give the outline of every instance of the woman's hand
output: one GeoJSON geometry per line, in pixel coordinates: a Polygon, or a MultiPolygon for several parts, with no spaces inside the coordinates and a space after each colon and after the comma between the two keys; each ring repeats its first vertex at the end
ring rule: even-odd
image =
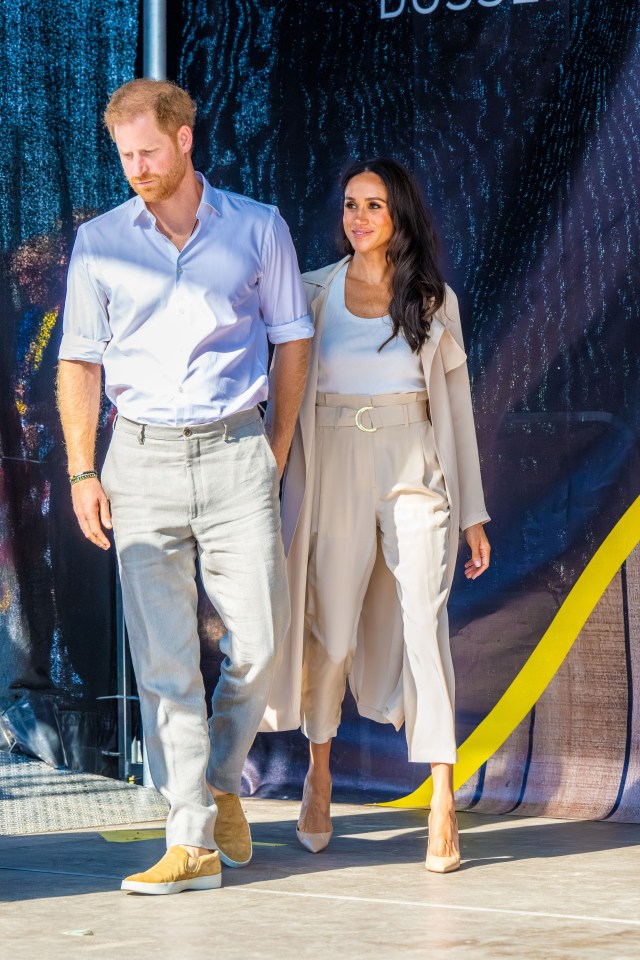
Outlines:
{"type": "Polygon", "coordinates": [[[466,536],[467,542],[471,550],[471,558],[465,564],[465,575],[467,579],[474,580],[489,568],[491,547],[484,531],[484,527],[482,523],[478,523],[469,527],[464,531],[466,536]]]}

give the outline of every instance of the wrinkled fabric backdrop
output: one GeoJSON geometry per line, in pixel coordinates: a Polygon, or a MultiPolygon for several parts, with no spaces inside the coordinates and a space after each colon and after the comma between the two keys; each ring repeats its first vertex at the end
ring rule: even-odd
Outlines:
{"type": "MultiPolygon", "coordinates": [[[[41,698],[49,695],[65,708],[65,725],[81,728],[80,739],[86,741],[75,760],[101,770],[104,741],[112,732],[113,713],[98,711],[96,697],[115,693],[114,558],[92,548],[79,533],[71,508],[63,442],[55,406],[54,385],[69,252],[78,223],[128,198],[128,188],[100,116],[110,91],[134,76],[139,13],[130,4],[103,0],[2,0],[0,7],[0,112],[3,132],[0,145],[0,691],[38,691],[43,715],[50,715],[41,698]]],[[[104,425],[110,413],[104,406],[101,419],[104,425]]]]}
{"type": "MultiPolygon", "coordinates": [[[[493,569],[474,585],[457,576],[450,604],[459,744],[486,718],[541,639],[591,557],[640,492],[638,425],[640,414],[639,246],[640,90],[637,4],[625,0],[324,0],[184,0],[170,31],[172,77],[188,88],[198,103],[196,165],[217,185],[277,204],[290,225],[303,270],[338,259],[334,239],[340,212],[339,174],[351,160],[374,155],[392,155],[414,169],[440,229],[445,274],[461,299],[493,546],[493,569]]],[[[3,262],[0,404],[1,479],[0,685],[48,684],[90,698],[113,691],[113,560],[82,542],[71,515],[52,396],[67,252],[76,222],[127,197],[117,158],[99,123],[109,91],[134,75],[137,13],[123,4],[3,2],[4,37],[12,66],[0,78],[0,97],[8,133],[0,146],[3,262]]],[[[606,590],[546,691],[501,747],[458,793],[459,807],[483,811],[640,820],[640,550],[634,550],[606,590]]],[[[407,794],[427,777],[428,767],[407,764],[403,735],[358,717],[348,697],[334,753],[335,794],[369,801],[407,794]]],[[[300,795],[307,746],[299,733],[258,736],[245,770],[245,791],[279,797],[300,795]]],[[[215,681],[221,624],[201,597],[202,666],[208,690],[215,681]]]]}

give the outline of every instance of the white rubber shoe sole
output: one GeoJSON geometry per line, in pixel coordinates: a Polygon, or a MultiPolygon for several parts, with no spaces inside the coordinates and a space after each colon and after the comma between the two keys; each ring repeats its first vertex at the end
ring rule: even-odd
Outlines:
{"type": "Polygon", "coordinates": [[[136,881],[123,880],[120,889],[147,895],[162,895],[173,894],[188,890],[196,890],[217,889],[222,887],[221,873],[215,876],[187,879],[164,883],[148,883],[136,881]]]}
{"type": "Polygon", "coordinates": [[[224,854],[220,848],[218,848],[218,852],[220,857],[221,862],[227,866],[233,868],[240,868],[245,866],[249,864],[252,858],[253,850],[249,858],[242,862],[237,862],[231,859],[224,854]]]}

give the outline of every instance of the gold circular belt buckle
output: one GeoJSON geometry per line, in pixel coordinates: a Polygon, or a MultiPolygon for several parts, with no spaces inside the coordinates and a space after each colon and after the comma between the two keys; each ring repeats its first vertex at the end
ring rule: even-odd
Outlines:
{"type": "Polygon", "coordinates": [[[371,433],[376,432],[378,428],[374,426],[370,427],[367,427],[362,424],[360,417],[365,411],[369,411],[375,408],[371,406],[362,406],[355,414],[355,423],[358,429],[364,432],[371,433]]]}

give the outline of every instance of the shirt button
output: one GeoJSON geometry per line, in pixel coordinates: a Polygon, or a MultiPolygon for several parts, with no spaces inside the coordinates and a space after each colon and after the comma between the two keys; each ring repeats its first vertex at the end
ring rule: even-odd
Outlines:
{"type": "Polygon", "coordinates": [[[178,276],[182,275],[183,271],[182,268],[178,268],[177,272],[178,276]]]}
{"type": "Polygon", "coordinates": [[[188,438],[192,436],[192,430],[189,428],[185,428],[183,432],[184,437],[188,438]]]}
{"type": "Polygon", "coordinates": [[[183,387],[181,385],[178,389],[179,394],[180,393],[183,393],[184,391],[183,387]]]}

